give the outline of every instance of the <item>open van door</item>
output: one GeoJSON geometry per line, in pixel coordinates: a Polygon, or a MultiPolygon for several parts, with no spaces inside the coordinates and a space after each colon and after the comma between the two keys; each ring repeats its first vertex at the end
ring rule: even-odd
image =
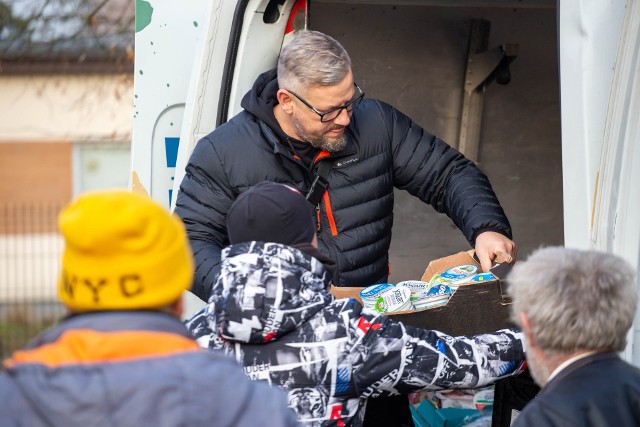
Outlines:
{"type": "MultiPolygon", "coordinates": [[[[640,2],[632,0],[618,0],[605,3],[594,0],[585,2],[559,2],[559,21],[562,134],[565,246],[586,249],[590,248],[619,255],[640,270],[640,131],[640,55],[640,2]]],[[[640,343],[640,314],[636,313],[636,322],[631,330],[624,359],[640,367],[640,346],[633,344],[640,343]]],[[[640,276],[637,287],[640,291],[640,276]]]]}
{"type": "MultiPolygon", "coordinates": [[[[188,159],[198,140],[241,110],[240,103],[242,96],[248,91],[259,74],[275,66],[282,46],[291,40],[295,31],[308,28],[308,0],[246,0],[186,1],[179,4],[171,0],[159,0],[152,3],[143,0],[136,3],[136,46],[134,96],[135,105],[132,150],[132,169],[130,185],[133,190],[148,195],[165,206],[173,208],[188,159]]],[[[185,292],[185,315],[190,315],[205,304],[189,292],[185,292]]]]}
{"type": "Polygon", "coordinates": [[[132,148],[132,164],[131,187],[136,191],[147,194],[164,205],[171,207],[184,174],[184,168],[197,141],[240,111],[240,99],[248,91],[259,74],[275,66],[282,46],[292,38],[295,31],[307,28],[307,0],[247,0],[193,1],[181,2],[179,7],[171,0],[148,1],[137,1],[136,14],[136,48],[134,95],[135,109],[132,148]]]}

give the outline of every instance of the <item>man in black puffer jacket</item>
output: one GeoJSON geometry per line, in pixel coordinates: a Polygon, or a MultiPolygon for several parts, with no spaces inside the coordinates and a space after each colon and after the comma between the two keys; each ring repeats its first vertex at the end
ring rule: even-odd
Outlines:
{"type": "Polygon", "coordinates": [[[471,161],[436,137],[428,133],[399,111],[380,101],[364,98],[364,94],[355,83],[348,54],[339,43],[329,36],[314,31],[302,31],[282,50],[277,68],[259,76],[252,89],[242,100],[243,111],[198,142],[189,160],[177,199],[175,211],[185,222],[196,261],[196,275],[192,292],[207,301],[220,270],[221,251],[229,242],[225,225],[226,212],[239,194],[261,181],[285,182],[305,194],[316,208],[319,249],[337,263],[333,283],[338,286],[363,286],[387,281],[388,257],[393,219],[394,187],[405,190],[449,216],[475,249],[484,270],[488,270],[497,251],[506,252],[515,259],[516,246],[511,239],[510,225],[485,175],[471,161]]]}

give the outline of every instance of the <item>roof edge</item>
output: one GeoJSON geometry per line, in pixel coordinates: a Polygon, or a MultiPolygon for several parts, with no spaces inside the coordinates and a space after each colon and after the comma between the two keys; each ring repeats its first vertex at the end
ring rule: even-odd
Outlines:
{"type": "Polygon", "coordinates": [[[67,59],[58,58],[18,59],[0,59],[0,76],[5,75],[35,75],[58,74],[66,75],[89,74],[132,74],[134,69],[133,62],[125,60],[103,60],[99,59],[80,61],[67,59]]]}

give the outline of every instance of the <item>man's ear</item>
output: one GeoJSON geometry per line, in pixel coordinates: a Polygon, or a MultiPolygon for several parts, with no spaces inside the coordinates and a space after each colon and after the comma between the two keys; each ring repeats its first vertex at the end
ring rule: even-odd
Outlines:
{"type": "Polygon", "coordinates": [[[290,93],[283,89],[279,89],[277,93],[277,98],[278,102],[281,107],[283,112],[289,115],[293,113],[293,97],[290,93]]]}
{"type": "Polygon", "coordinates": [[[520,313],[520,322],[528,344],[530,346],[535,346],[535,341],[531,328],[531,324],[525,312],[523,311],[521,312],[520,313]]]}

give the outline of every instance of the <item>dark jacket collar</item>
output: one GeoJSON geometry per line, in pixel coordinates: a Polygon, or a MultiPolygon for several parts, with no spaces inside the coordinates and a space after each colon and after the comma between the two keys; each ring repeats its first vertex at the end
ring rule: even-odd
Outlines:
{"type": "Polygon", "coordinates": [[[246,93],[241,101],[241,106],[247,111],[252,114],[265,123],[273,130],[282,141],[286,140],[288,137],[283,131],[274,114],[273,109],[278,103],[277,96],[278,86],[276,69],[272,69],[259,75],[250,91],[246,93]]]}
{"type": "Polygon", "coordinates": [[[602,361],[621,359],[616,352],[599,352],[580,359],[572,363],[562,370],[543,387],[540,394],[551,391],[565,379],[581,368],[590,364],[602,361]]]}
{"type": "MultiPolygon", "coordinates": [[[[297,155],[302,158],[305,164],[309,165],[319,150],[313,147],[307,142],[298,140],[289,136],[283,131],[274,114],[273,109],[278,103],[277,96],[278,86],[276,69],[272,69],[259,75],[250,91],[245,94],[241,102],[241,106],[248,112],[252,114],[267,126],[277,137],[280,143],[285,146],[288,153],[297,155]]],[[[330,157],[340,157],[353,154],[357,151],[354,141],[354,137],[351,134],[344,149],[339,152],[332,153],[330,157]]],[[[278,144],[274,144],[274,148],[275,152],[281,152],[281,148],[278,144]]],[[[351,132],[351,126],[347,126],[347,132],[351,132]]]]}
{"type": "Polygon", "coordinates": [[[26,349],[34,348],[44,344],[54,342],[64,331],[79,329],[89,329],[103,332],[140,330],[173,333],[187,337],[191,337],[189,332],[180,320],[168,314],[157,311],[98,311],[71,315],[63,319],[60,323],[45,331],[29,344],[26,349]]]}

